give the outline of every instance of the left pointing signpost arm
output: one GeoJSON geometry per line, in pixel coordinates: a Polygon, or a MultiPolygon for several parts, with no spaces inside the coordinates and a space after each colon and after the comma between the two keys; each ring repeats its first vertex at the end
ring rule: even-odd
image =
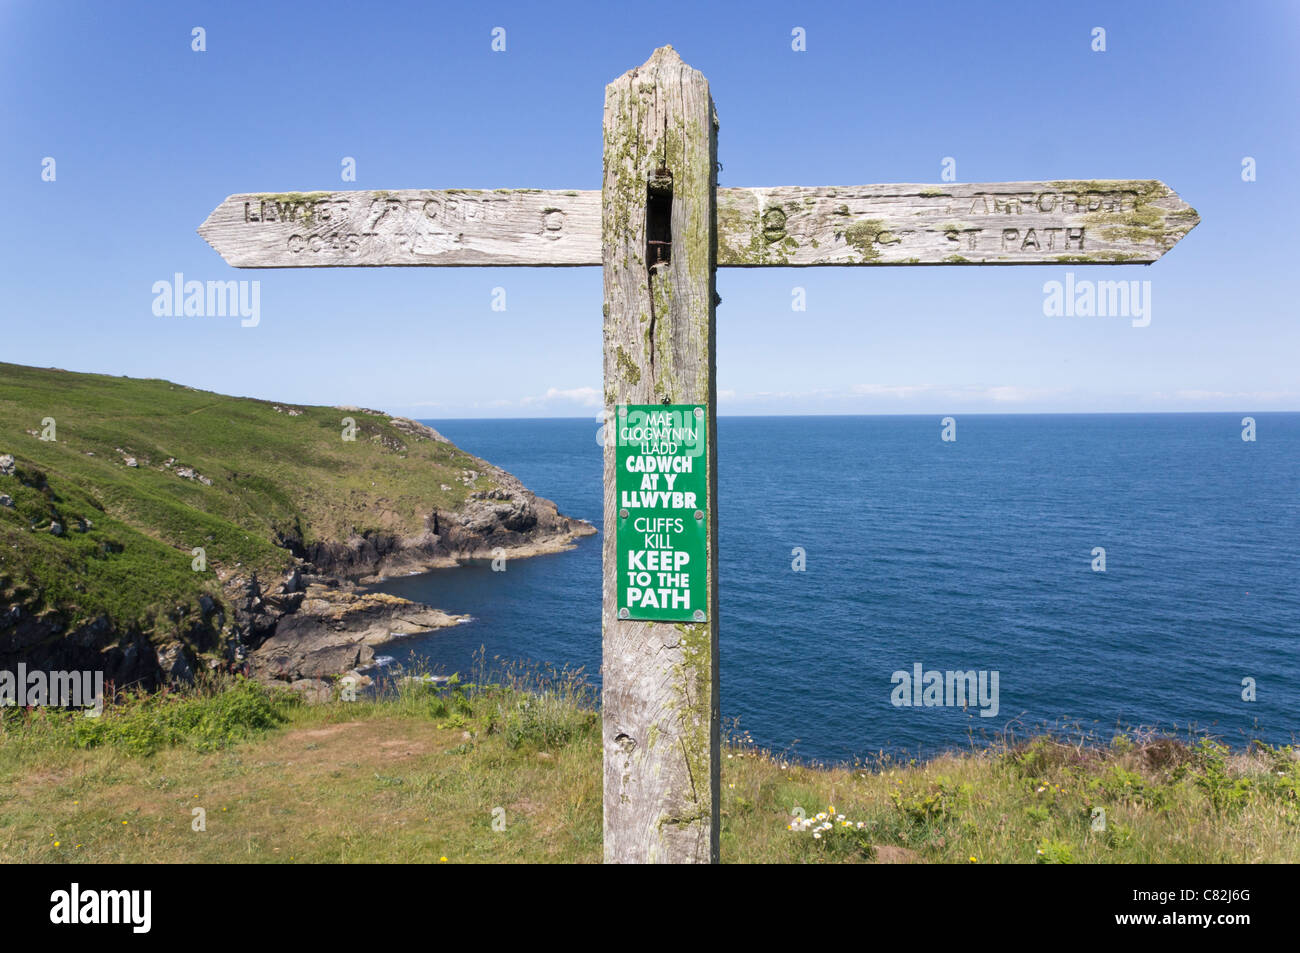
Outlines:
{"type": "Polygon", "coordinates": [[[600,232],[601,222],[599,191],[545,191],[536,189],[426,190],[257,193],[231,195],[214,210],[197,232],[234,267],[442,266],[593,266],[601,264],[600,232]]]}
{"type": "MultiPolygon", "coordinates": [[[[1156,180],[1070,181],[716,189],[718,263],[719,267],[968,264],[1148,264],[1158,259],[1200,222],[1197,213],[1168,186],[1156,180]]],[[[238,267],[435,266],[594,266],[602,264],[600,191],[495,189],[258,193],[230,195],[198,230],[230,265],[238,267]]]]}

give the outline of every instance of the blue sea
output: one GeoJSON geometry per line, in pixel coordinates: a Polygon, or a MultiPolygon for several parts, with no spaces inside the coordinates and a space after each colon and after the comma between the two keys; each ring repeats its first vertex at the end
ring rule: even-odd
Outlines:
{"type": "MultiPolygon", "coordinates": [[[[1051,724],[1100,735],[1140,726],[1209,732],[1233,744],[1293,742],[1300,728],[1300,414],[1260,413],[1255,442],[1242,441],[1242,414],[958,415],[956,441],[942,442],[940,416],[728,417],[718,423],[721,705],[723,716],[765,746],[805,759],[838,762],[885,753],[925,755],[1051,724]],[[894,672],[912,673],[921,670],[997,672],[997,706],[902,706],[894,672]],[[1105,572],[1094,571],[1096,546],[1105,550],[1105,572]],[[795,571],[796,548],[804,552],[804,571],[795,571]]],[[[401,663],[418,657],[436,670],[469,672],[473,653],[583,667],[599,682],[601,542],[590,536],[569,553],[511,562],[503,574],[484,564],[390,580],[378,588],[474,617],[468,625],[396,641],[380,651],[401,663]]],[[[602,523],[602,464],[595,420],[427,420],[461,447],[512,472],[568,515],[602,523]]]]}

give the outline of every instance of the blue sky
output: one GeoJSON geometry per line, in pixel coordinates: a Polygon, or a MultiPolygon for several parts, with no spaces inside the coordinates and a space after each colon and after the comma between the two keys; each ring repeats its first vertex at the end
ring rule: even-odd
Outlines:
{"type": "Polygon", "coordinates": [[[891,413],[1300,410],[1300,325],[1295,290],[1300,4],[1290,2],[769,4],[368,3],[0,3],[0,165],[8,220],[0,231],[0,361],[174,380],[209,390],[303,403],[358,404],[427,418],[595,415],[601,386],[600,269],[416,268],[235,271],[194,232],[217,203],[232,192],[366,188],[600,188],[603,86],[667,42],[708,77],[721,122],[722,186],[829,185],[939,181],[943,157],[955,157],[958,182],[1160,177],[1200,211],[1203,223],[1156,265],[1078,270],[1078,277],[1150,280],[1152,323],[1137,329],[1125,318],[1044,317],[1043,283],[1065,275],[1058,267],[749,269],[718,272],[719,413],[891,413]],[[152,284],[178,273],[196,279],[260,279],[261,322],[250,329],[236,319],[155,317],[152,284]],[[357,159],[356,185],[339,180],[342,157],[357,159]],[[807,312],[791,312],[792,287],[806,288],[807,312]],[[507,52],[491,52],[491,30],[506,28],[507,52]],[[192,27],[205,28],[207,52],[191,51],[192,27]],[[507,289],[507,311],[491,310],[493,287],[507,289]],[[806,29],[807,52],[791,50],[792,28],[806,29]],[[1106,28],[1106,52],[1091,50],[1093,27],[1106,28]],[[1241,181],[1244,156],[1256,159],[1257,181],[1241,181]],[[55,182],[40,178],[45,156],[57,160],[55,182]]]}

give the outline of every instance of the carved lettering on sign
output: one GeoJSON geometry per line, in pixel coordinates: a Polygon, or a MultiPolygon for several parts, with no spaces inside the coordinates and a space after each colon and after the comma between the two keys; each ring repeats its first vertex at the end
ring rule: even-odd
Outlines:
{"type": "Polygon", "coordinates": [[[1060,192],[1048,191],[1033,193],[1009,193],[975,192],[971,198],[967,214],[978,215],[1017,215],[1038,213],[1078,214],[1092,212],[1103,212],[1119,214],[1134,211],[1138,201],[1138,192],[1117,189],[1113,191],[1060,192]]]}
{"type": "MultiPolygon", "coordinates": [[[[1154,180],[1067,181],[809,188],[717,189],[718,264],[722,266],[776,266],[1038,263],[1106,264],[1155,261],[1199,221],[1197,214],[1163,183],[1154,180]]],[[[361,265],[596,265],[601,263],[601,192],[500,189],[325,192],[231,195],[199,230],[232,264],[255,267],[361,265]]]]}

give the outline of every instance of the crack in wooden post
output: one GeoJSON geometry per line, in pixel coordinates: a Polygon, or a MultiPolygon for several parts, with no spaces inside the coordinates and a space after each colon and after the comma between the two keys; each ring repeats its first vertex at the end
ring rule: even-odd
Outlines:
{"type": "Polygon", "coordinates": [[[720,769],[717,649],[717,571],[715,318],[716,220],[716,115],[704,75],[685,65],[671,47],[662,47],[642,66],[609,83],[605,97],[602,208],[602,257],[605,298],[604,349],[605,404],[610,413],[604,456],[604,482],[602,707],[604,760],[604,855],[607,862],[717,862],[720,769]],[[619,434],[619,404],[700,404],[706,411],[708,617],[702,622],[652,622],[618,618],[616,444],[619,434]],[[651,244],[665,240],[656,196],[668,202],[667,245],[651,244]],[[650,259],[657,247],[665,257],[650,259]]]}

